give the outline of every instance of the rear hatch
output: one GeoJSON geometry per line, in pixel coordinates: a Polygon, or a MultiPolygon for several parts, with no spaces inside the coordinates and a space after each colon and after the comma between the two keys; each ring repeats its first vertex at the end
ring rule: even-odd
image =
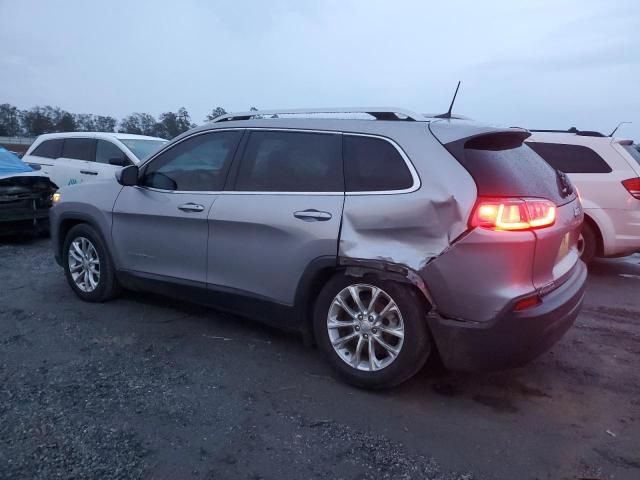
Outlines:
{"type": "MultiPolygon", "coordinates": [[[[487,202],[490,206],[504,204],[509,208],[513,204],[517,216],[518,208],[534,217],[541,200],[549,200],[555,207],[555,218],[551,220],[551,212],[539,222],[520,222],[503,228],[499,223],[494,230],[529,230],[537,237],[532,268],[532,280],[534,287],[543,294],[560,285],[568,276],[579,259],[578,242],[583,215],[581,206],[574,188],[566,175],[554,169],[523,142],[530,134],[526,130],[516,129],[479,128],[475,130],[469,128],[456,130],[463,132],[461,138],[455,138],[452,122],[439,121],[429,124],[432,133],[454,157],[458,160],[474,179],[478,190],[478,203],[472,217],[477,214],[479,207],[487,202]]],[[[542,202],[543,207],[550,203],[542,202]]],[[[476,225],[470,220],[470,226],[476,225]]],[[[503,231],[507,236],[510,231],[503,231]]]]}

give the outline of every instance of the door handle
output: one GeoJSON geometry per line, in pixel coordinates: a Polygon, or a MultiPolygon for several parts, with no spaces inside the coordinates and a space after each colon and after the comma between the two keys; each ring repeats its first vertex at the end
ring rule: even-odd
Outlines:
{"type": "Polygon", "coordinates": [[[308,210],[298,211],[294,212],[293,216],[306,222],[315,221],[329,221],[332,217],[331,213],[323,211],[319,211],[314,209],[306,209],[308,210]]]}
{"type": "Polygon", "coordinates": [[[80,172],[81,174],[90,175],[98,175],[98,172],[94,171],[82,170],[80,172]]]}
{"type": "Polygon", "coordinates": [[[179,206],[178,205],[178,209],[187,212],[200,212],[204,211],[204,206],[202,205],[191,203],[187,203],[179,206]]]}

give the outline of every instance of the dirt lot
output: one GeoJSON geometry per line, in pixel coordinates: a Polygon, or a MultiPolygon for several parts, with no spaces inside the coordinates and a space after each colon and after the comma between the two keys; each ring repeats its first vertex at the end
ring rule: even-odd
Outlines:
{"type": "Polygon", "coordinates": [[[150,295],[127,293],[117,301],[99,305],[82,303],[73,295],[51,254],[48,240],[0,243],[0,479],[37,478],[195,478],[298,479],[302,478],[555,479],[640,479],[640,258],[602,261],[592,265],[585,307],[575,326],[558,345],[526,368],[491,374],[464,375],[447,373],[432,365],[399,389],[382,393],[360,391],[335,380],[316,350],[304,347],[298,338],[236,317],[150,295]]]}

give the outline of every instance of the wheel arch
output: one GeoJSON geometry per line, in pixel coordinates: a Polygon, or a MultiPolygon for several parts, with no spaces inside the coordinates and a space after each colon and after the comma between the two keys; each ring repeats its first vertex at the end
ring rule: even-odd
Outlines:
{"type": "Polygon", "coordinates": [[[60,264],[63,254],[62,250],[68,233],[74,226],[81,224],[87,224],[94,228],[98,234],[102,236],[104,242],[105,238],[104,234],[98,225],[90,216],[80,213],[73,213],[69,212],[61,216],[58,223],[57,234],[54,240],[55,255],[60,264]]]}
{"type": "Polygon", "coordinates": [[[596,249],[596,256],[604,256],[605,252],[604,239],[602,232],[598,224],[595,219],[588,214],[586,212],[584,215],[584,222],[593,230],[596,237],[597,244],[596,249]]]}
{"type": "Polygon", "coordinates": [[[316,298],[328,280],[338,273],[358,278],[363,278],[369,275],[374,275],[378,278],[390,280],[407,285],[416,291],[426,314],[436,306],[426,285],[420,276],[412,270],[404,266],[384,261],[355,259],[344,257],[319,257],[313,261],[305,271],[297,287],[295,299],[295,307],[299,320],[302,333],[306,343],[311,344],[315,343],[313,331],[313,313],[316,298]]]}

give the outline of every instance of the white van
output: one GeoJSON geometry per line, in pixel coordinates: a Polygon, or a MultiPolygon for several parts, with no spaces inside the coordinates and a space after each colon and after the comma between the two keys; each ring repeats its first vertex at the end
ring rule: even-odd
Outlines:
{"type": "Polygon", "coordinates": [[[117,170],[123,166],[137,164],[162,146],[167,141],[161,138],[131,134],[100,132],[66,132],[64,133],[45,134],[38,137],[28,150],[23,158],[24,162],[33,165],[40,165],[42,172],[46,175],[59,187],[106,178],[112,178],[117,170]]]}
{"type": "Polygon", "coordinates": [[[526,140],[527,144],[553,167],[567,174],[579,190],[584,208],[584,221],[580,246],[583,261],[589,262],[593,257],[616,257],[629,255],[640,251],[640,153],[632,141],[608,136],[592,131],[581,131],[574,128],[566,131],[532,130],[533,134],[526,140]]]}

